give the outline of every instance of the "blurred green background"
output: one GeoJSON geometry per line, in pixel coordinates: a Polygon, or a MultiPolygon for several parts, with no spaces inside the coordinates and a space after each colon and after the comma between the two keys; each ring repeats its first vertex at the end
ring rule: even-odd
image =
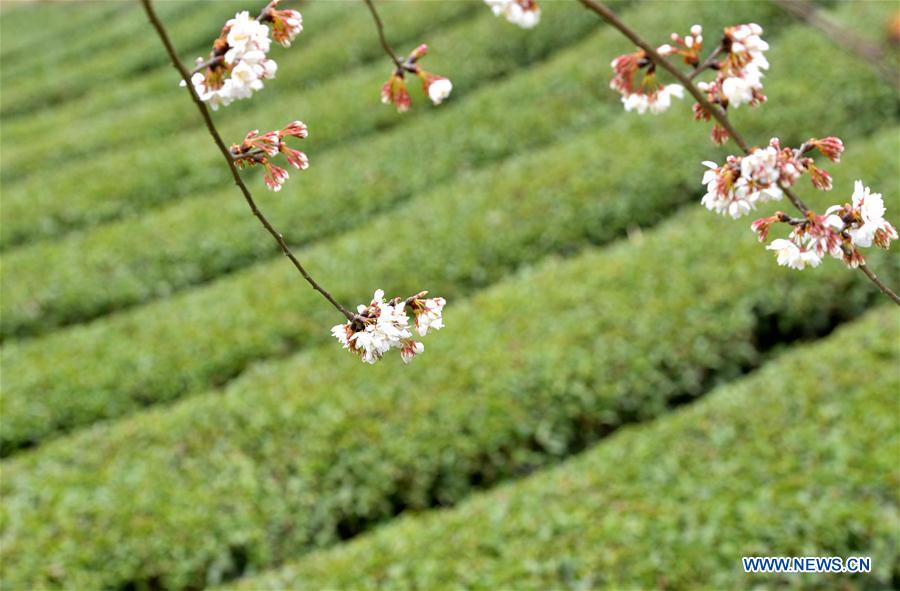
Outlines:
{"type": "MultiPolygon", "coordinates": [[[[378,99],[391,68],[361,1],[284,2],[303,13],[304,30],[290,49],[272,47],[279,73],[256,95],[213,114],[227,143],[300,119],[311,129],[301,146],[312,162],[277,194],[266,191],[257,170],[243,173],[257,201],[312,273],[348,306],[366,301],[377,287],[392,295],[427,290],[447,298],[446,328],[425,340],[426,352],[406,368],[392,355],[373,368],[341,350],[328,331],[342,319],[302,281],[249,212],[137,2],[4,2],[0,14],[0,486],[0,589],[407,588],[897,588],[900,583],[900,315],[868,281],[831,260],[801,273],[781,268],[741,221],[715,216],[699,206],[703,159],[722,160],[735,146],[715,147],[685,100],[660,116],[626,114],[609,84],[611,59],[633,49],[575,1],[544,1],[541,25],[524,32],[473,1],[379,2],[388,38],[403,55],[423,41],[431,48],[422,66],[454,81],[452,98],[435,108],[413,83],[413,109],[402,116],[378,99]],[[869,574],[745,575],[739,559],[747,555],[872,556],[869,574]]],[[[900,223],[898,94],[880,72],[897,70],[898,1],[819,3],[827,18],[881,49],[881,70],[769,2],[618,2],[612,4],[628,24],[658,44],[700,22],[711,46],[723,26],[757,21],[770,44],[765,105],[734,110],[733,120],[752,144],[840,135],[847,147],[829,195],[801,184],[802,197],[816,210],[849,199],[856,178],[884,194],[890,221],[900,223]]],[[[224,21],[253,4],[226,1],[162,0],[155,3],[185,63],[207,54],[224,21]]],[[[872,252],[867,259],[888,285],[900,285],[900,261],[894,252],[872,252]]]]}

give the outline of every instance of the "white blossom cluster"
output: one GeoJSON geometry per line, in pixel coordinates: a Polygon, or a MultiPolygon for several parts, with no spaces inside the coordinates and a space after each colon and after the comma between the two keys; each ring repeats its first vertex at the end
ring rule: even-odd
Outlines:
{"type": "Polygon", "coordinates": [[[505,17],[507,21],[516,25],[522,28],[529,29],[535,27],[540,21],[541,10],[535,0],[484,0],[486,4],[490,7],[495,15],[505,17]]]}
{"type": "Polygon", "coordinates": [[[747,214],[760,204],[772,200],[780,200],[783,196],[783,191],[779,185],[780,169],[778,161],[778,152],[773,146],[762,149],[756,149],[744,158],[730,157],[722,167],[708,160],[702,163],[710,169],[705,172],[701,182],[707,187],[707,192],[700,201],[708,209],[717,213],[737,218],[747,214]]]}
{"type": "MultiPolygon", "coordinates": [[[[193,74],[191,82],[200,99],[207,103],[215,110],[220,106],[226,106],[237,100],[250,98],[254,92],[262,89],[264,80],[274,78],[277,71],[277,62],[267,57],[271,46],[270,27],[253,17],[245,10],[226,22],[222,35],[214,45],[214,55],[217,59],[204,71],[193,74]]],[[[276,2],[272,2],[262,14],[272,25],[272,36],[286,48],[302,29],[302,18],[299,12],[292,10],[275,10],[276,2]]],[[[202,58],[198,58],[198,64],[203,62],[202,58]]]]}
{"type": "Polygon", "coordinates": [[[783,187],[792,187],[803,174],[809,173],[813,185],[820,190],[830,190],[832,186],[831,175],[816,166],[813,159],[803,154],[816,149],[833,161],[838,162],[844,146],[839,138],[830,137],[819,140],[814,138],[807,141],[799,149],[782,148],[778,138],[772,138],[768,147],[754,149],[745,157],[730,156],[722,166],[710,161],[702,162],[708,168],[701,181],[708,189],[700,202],[711,211],[737,218],[749,213],[762,203],[773,200],[780,200],[784,194],[783,187]]]}
{"type": "Polygon", "coordinates": [[[891,240],[895,240],[899,237],[897,231],[884,217],[886,210],[881,193],[871,193],[870,188],[864,186],[861,180],[856,180],[852,197],[852,205],[848,207],[835,205],[826,210],[826,215],[831,215],[841,220],[846,219],[852,220],[844,226],[853,245],[857,247],[870,247],[874,244],[882,248],[888,248],[891,240]]]}
{"type": "Polygon", "coordinates": [[[725,32],[729,54],[720,70],[720,75],[717,81],[719,88],[730,106],[738,107],[742,104],[753,104],[764,101],[762,79],[763,75],[762,70],[769,70],[769,63],[763,53],[769,49],[768,43],[761,38],[763,30],[758,24],[750,23],[727,28],[725,32]]]}
{"type": "Polygon", "coordinates": [[[415,318],[413,327],[420,336],[424,336],[431,330],[438,330],[443,327],[442,310],[446,303],[443,297],[424,299],[425,291],[404,301],[397,297],[385,303],[383,289],[374,292],[372,301],[368,306],[358,305],[356,319],[334,326],[331,331],[333,335],[344,347],[360,356],[363,362],[373,364],[380,360],[384,354],[393,349],[398,349],[404,363],[408,363],[416,356],[424,351],[424,345],[414,339],[409,323],[409,317],[406,310],[407,306],[411,307],[415,318]]]}
{"type": "Polygon", "coordinates": [[[817,267],[826,255],[842,260],[849,267],[854,268],[865,262],[859,249],[874,246],[886,249],[890,247],[890,242],[898,238],[897,230],[884,218],[885,208],[881,194],[873,192],[857,179],[851,203],[829,207],[821,217],[809,211],[804,218],[792,219],[781,211],[770,217],[758,219],[751,224],[751,229],[758,235],[760,242],[765,240],[772,225],[780,221],[794,226],[787,239],[775,239],[766,249],[776,252],[778,264],[799,270],[808,266],[817,267]]]}

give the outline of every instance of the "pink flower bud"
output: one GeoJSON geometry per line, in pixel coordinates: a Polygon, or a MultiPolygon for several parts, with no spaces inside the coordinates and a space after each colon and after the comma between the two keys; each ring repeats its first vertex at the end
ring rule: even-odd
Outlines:
{"type": "Polygon", "coordinates": [[[728,140],[730,136],[727,130],[719,125],[718,123],[715,123],[711,131],[711,137],[714,142],[718,145],[722,145],[728,140]]]}
{"type": "Polygon", "coordinates": [[[309,162],[307,156],[303,152],[289,148],[283,141],[280,145],[280,151],[284,154],[290,165],[297,169],[304,170],[309,167],[309,162]]]}
{"type": "Polygon", "coordinates": [[[381,99],[384,104],[394,104],[400,113],[405,112],[411,107],[411,100],[402,75],[394,72],[389,79],[383,86],[381,92],[381,99]]]}
{"type": "Polygon", "coordinates": [[[291,136],[299,138],[306,138],[308,135],[308,130],[306,125],[300,121],[294,121],[280,131],[280,135],[282,138],[286,136],[291,136]]]}
{"type": "Polygon", "coordinates": [[[840,158],[844,150],[844,144],[840,138],[834,136],[830,136],[822,139],[818,139],[812,138],[806,142],[818,149],[820,153],[834,162],[840,162],[840,158]]]}
{"type": "Polygon", "coordinates": [[[412,51],[409,56],[409,61],[413,63],[417,61],[421,58],[425,56],[428,50],[428,46],[425,44],[421,44],[412,51]]]}
{"type": "Polygon", "coordinates": [[[280,191],[284,183],[289,177],[288,172],[284,169],[266,162],[264,164],[266,171],[264,175],[264,181],[268,188],[273,191],[276,192],[280,191]]]}
{"type": "Polygon", "coordinates": [[[828,191],[832,189],[832,176],[826,171],[817,167],[813,164],[810,161],[807,166],[813,186],[820,190],[828,191]]]}

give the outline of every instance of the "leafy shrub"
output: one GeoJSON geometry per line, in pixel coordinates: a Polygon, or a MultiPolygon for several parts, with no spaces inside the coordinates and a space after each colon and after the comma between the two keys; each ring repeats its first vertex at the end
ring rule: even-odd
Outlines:
{"type": "Polygon", "coordinates": [[[756,589],[763,585],[817,588],[891,588],[896,564],[897,448],[900,444],[896,394],[900,389],[900,373],[884,369],[897,361],[899,335],[897,310],[882,308],[820,343],[796,348],[748,377],[714,390],[700,403],[647,424],[627,429],[560,467],[468,500],[456,509],[403,518],[363,539],[310,555],[285,568],[241,581],[234,589],[432,589],[449,587],[489,589],[626,588],[674,588],[756,589]],[[871,556],[872,574],[750,575],[742,573],[740,556],[871,556]]]}
{"type": "MultiPolygon", "coordinates": [[[[415,292],[427,285],[436,292],[452,297],[497,280],[513,268],[551,252],[569,252],[584,244],[610,241],[634,223],[650,224],[668,214],[673,206],[695,196],[687,187],[699,187],[700,165],[661,167],[649,155],[665,160],[682,153],[697,162],[713,153],[701,126],[672,115],[650,122],[631,117],[589,132],[574,147],[563,144],[517,158],[509,164],[427,192],[401,210],[378,219],[369,226],[308,249],[300,255],[345,302],[361,301],[377,287],[415,292]],[[598,151],[610,136],[621,137],[616,151],[598,151]],[[671,139],[664,142],[646,142],[650,129],[671,139]],[[415,266],[417,285],[408,284],[409,266],[415,266]],[[358,257],[361,252],[382,252],[375,260],[358,257]],[[417,242],[429,235],[427,249],[417,242]]],[[[279,258],[187,294],[29,342],[8,344],[1,352],[6,375],[0,399],[4,420],[0,433],[4,453],[62,430],[118,415],[222,382],[241,371],[251,360],[278,354],[298,345],[329,338],[326,330],[335,319],[331,311],[299,283],[292,269],[279,258]],[[267,293],[264,306],[257,299],[267,293]]],[[[571,109],[588,64],[574,71],[565,64],[592,62],[581,58],[590,43],[533,72],[536,78],[560,94],[545,93],[540,116],[513,119],[496,134],[510,103],[533,78],[518,78],[462,109],[434,119],[409,137],[383,137],[383,146],[395,145],[396,152],[429,153],[426,129],[451,131],[464,120],[472,123],[472,131],[426,159],[411,173],[405,160],[390,157],[378,166],[345,170],[347,161],[364,162],[366,151],[339,159],[323,178],[347,181],[352,173],[358,175],[356,196],[307,202],[292,225],[283,223],[291,208],[272,210],[280,227],[308,224],[324,230],[360,221],[388,205],[407,184],[424,187],[437,176],[536,145],[610,115],[607,108],[587,102],[583,112],[571,109]]],[[[261,254],[269,242],[243,211],[244,203],[235,198],[230,206],[211,206],[191,213],[187,219],[169,218],[147,240],[180,241],[170,229],[192,223],[202,226],[212,245],[207,249],[202,241],[184,251],[183,261],[203,260],[202,251],[225,259],[228,252],[215,228],[223,226],[228,210],[243,220],[230,233],[255,244],[261,254]]],[[[853,178],[865,178],[876,187],[889,181],[896,168],[890,134],[885,134],[866,154],[835,170],[845,195],[853,178]]],[[[851,134],[862,115],[851,104],[844,108],[825,96],[821,106],[780,125],[782,136],[807,136],[819,117],[836,123],[846,116],[851,134]]],[[[123,281],[104,275],[102,285],[122,285],[138,293],[146,293],[141,277],[166,277],[166,260],[141,260],[120,271],[123,281]]],[[[34,282],[3,283],[3,303],[27,300],[25,294],[34,282]]],[[[778,119],[763,110],[749,129],[758,134],[770,132],[778,119]]],[[[74,309],[96,289],[87,282],[68,299],[74,309]]],[[[184,263],[188,281],[203,273],[184,263]]],[[[799,32],[791,36],[802,45],[811,39],[799,32]]],[[[875,106],[882,91],[870,83],[875,106]]],[[[773,83],[770,94],[777,98],[778,85],[773,83]]],[[[68,273],[85,273],[74,266],[68,273]]],[[[832,68],[829,72],[855,71],[832,68]]]]}
{"type": "MultiPolygon", "coordinates": [[[[446,310],[448,327],[429,346],[429,354],[401,372],[387,363],[366,367],[349,354],[337,359],[334,343],[283,362],[263,364],[225,388],[59,440],[4,462],[2,524],[4,583],[8,588],[63,585],[75,588],[152,585],[163,590],[196,587],[238,574],[244,568],[256,570],[357,532],[402,510],[456,503],[475,488],[540,467],[581,448],[619,425],[661,415],[671,403],[688,399],[762,361],[761,343],[827,331],[834,321],[860,312],[877,295],[869,283],[835,263],[808,274],[783,269],[761,253],[753,234],[722,229],[733,224],[694,206],[637,239],[563,261],[551,259],[446,310]]],[[[900,279],[897,259],[879,255],[871,259],[889,283],[900,279]]]]}

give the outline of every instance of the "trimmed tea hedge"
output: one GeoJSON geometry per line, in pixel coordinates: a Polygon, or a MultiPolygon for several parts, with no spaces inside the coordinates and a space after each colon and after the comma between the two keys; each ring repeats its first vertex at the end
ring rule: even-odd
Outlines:
{"type": "MultiPolygon", "coordinates": [[[[127,148],[109,152],[87,164],[77,161],[39,177],[30,177],[4,191],[4,204],[0,214],[4,230],[0,241],[6,246],[132,213],[160,203],[213,188],[232,197],[234,192],[220,158],[205,129],[196,126],[196,112],[192,129],[178,135],[133,142],[127,148]],[[66,199],[59,199],[58,193],[72,192],[66,199]],[[122,169],[134,172],[128,175],[121,174],[122,169]],[[74,182],[78,191],[70,192],[74,182]]],[[[303,143],[315,166],[319,148],[411,120],[412,112],[402,115],[380,103],[379,91],[390,70],[389,64],[378,62],[343,74],[322,85],[303,91],[276,79],[255,101],[251,126],[246,117],[222,117],[220,131],[227,142],[242,139],[248,128],[276,129],[297,118],[308,124],[312,135],[303,143]]],[[[497,35],[494,31],[498,23],[489,10],[481,12],[479,17],[428,37],[433,55],[428,57],[428,68],[453,76],[457,94],[465,95],[472,88],[542,59],[561,47],[583,38],[597,26],[574,4],[554,11],[543,32],[532,36],[513,30],[511,35],[497,35]]],[[[437,109],[419,99],[415,110],[416,116],[452,109],[453,100],[437,109]]],[[[186,99],[179,112],[185,115],[193,108],[186,99]]],[[[174,84],[171,92],[179,92],[174,84]]]]}
{"type": "Polygon", "coordinates": [[[882,308],[820,343],[795,349],[751,376],[713,391],[694,407],[662,417],[654,423],[628,429],[559,468],[478,496],[456,509],[405,518],[355,542],[305,557],[287,568],[241,581],[234,589],[479,589],[658,588],[664,580],[665,588],[756,589],[763,585],[814,588],[890,588],[896,576],[898,489],[897,449],[900,443],[896,393],[900,390],[900,375],[896,370],[900,317],[895,309],[882,308]],[[742,573],[741,556],[809,556],[872,557],[872,574],[750,575],[742,573]]]}
{"type": "MultiPolygon", "coordinates": [[[[615,125],[587,134],[578,142],[524,156],[497,170],[492,170],[423,195],[398,212],[377,219],[370,226],[302,252],[300,256],[338,298],[350,303],[364,300],[375,287],[415,291],[425,286],[450,297],[497,280],[507,271],[547,253],[572,251],[587,242],[606,242],[634,223],[652,223],[693,194],[683,187],[697,187],[698,171],[689,166],[659,168],[648,153],[665,160],[674,153],[691,154],[695,162],[712,153],[703,128],[672,114],[654,120],[620,116],[615,125]],[[635,140],[621,142],[615,152],[597,152],[609,134],[635,140]],[[642,140],[652,131],[671,139],[656,144],[642,140]],[[360,259],[359,252],[379,252],[379,257],[360,259]]],[[[291,267],[278,259],[187,294],[26,343],[10,343],[2,349],[2,362],[7,373],[0,401],[4,420],[0,433],[4,453],[51,435],[55,429],[69,429],[226,381],[254,359],[278,354],[292,347],[329,338],[326,330],[336,315],[299,282],[291,267]],[[259,294],[267,294],[264,306],[258,303],[259,294]],[[91,359],[89,372],[83,359],[91,359]]],[[[837,179],[845,192],[858,175],[877,187],[895,173],[896,133],[886,133],[867,149],[853,144],[837,179]]],[[[545,118],[546,133],[530,122],[520,133],[547,138],[557,127],[545,118]]],[[[569,93],[562,92],[558,104],[567,105],[569,93]]],[[[821,109],[834,119],[840,111],[821,109]]],[[[447,155],[449,162],[460,162],[455,154],[447,155]]],[[[766,115],[756,121],[765,130],[766,115]]],[[[496,129],[481,123],[475,129],[496,129]]],[[[556,70],[564,80],[568,72],[556,70]]]]}
{"type": "MultiPolygon", "coordinates": [[[[428,340],[426,356],[404,369],[395,358],[372,368],[330,344],[287,361],[260,365],[226,388],[55,441],[3,463],[1,520],[3,583],[8,588],[62,586],[81,588],[153,586],[158,589],[194,588],[280,562],[303,551],[355,533],[400,511],[457,502],[474,489],[560,459],[621,424],[662,415],[671,403],[694,396],[760,362],[763,343],[775,343],[783,336],[817,335],[883,297],[866,280],[835,263],[804,274],[776,266],[748,230],[735,232],[735,224],[694,206],[637,239],[565,261],[553,259],[447,309],[447,328],[428,340]]],[[[873,255],[872,260],[888,283],[900,281],[896,257],[873,255]]]]}
{"type": "MultiPolygon", "coordinates": [[[[176,91],[174,70],[162,60],[161,48],[152,54],[156,67],[152,73],[59,107],[39,117],[21,118],[4,127],[4,145],[29,145],[28,151],[10,151],[2,166],[3,181],[7,183],[51,165],[88,157],[97,158],[99,153],[119,149],[125,144],[138,140],[143,146],[149,139],[162,137],[185,129],[202,128],[195,112],[185,108],[186,94],[176,91]],[[46,154],[41,158],[34,158],[35,153],[46,154]]],[[[257,117],[278,96],[294,95],[335,76],[346,76],[352,69],[376,59],[384,69],[384,53],[376,39],[371,17],[364,5],[337,2],[346,8],[345,12],[334,15],[305,10],[305,30],[289,51],[275,49],[272,54],[279,63],[278,77],[251,101],[239,101],[223,111],[224,118],[248,121],[248,117],[257,117]],[[306,33],[324,31],[329,34],[310,36],[306,33]],[[340,22],[332,23],[322,16],[328,16],[340,22]]],[[[389,3],[383,7],[383,18],[390,22],[391,41],[401,48],[431,36],[437,27],[445,27],[483,8],[470,2],[432,2],[420,4],[414,11],[402,3],[389,3]]],[[[187,64],[194,59],[182,50],[187,64]]],[[[208,54],[208,47],[200,51],[204,55],[208,54]]],[[[288,109],[280,104],[281,113],[288,109]]]]}
{"type": "Polygon", "coordinates": [[[34,3],[19,3],[15,10],[6,9],[0,22],[2,33],[0,40],[0,58],[4,63],[0,78],[3,83],[20,79],[28,67],[39,67],[40,63],[47,59],[47,53],[54,55],[57,49],[48,47],[48,39],[61,40],[73,44],[85,38],[84,33],[86,25],[106,20],[113,22],[118,18],[126,5],[119,3],[100,2],[92,5],[86,2],[58,3],[53,9],[34,3]],[[33,24],[40,21],[40,34],[36,34],[33,24]]]}

